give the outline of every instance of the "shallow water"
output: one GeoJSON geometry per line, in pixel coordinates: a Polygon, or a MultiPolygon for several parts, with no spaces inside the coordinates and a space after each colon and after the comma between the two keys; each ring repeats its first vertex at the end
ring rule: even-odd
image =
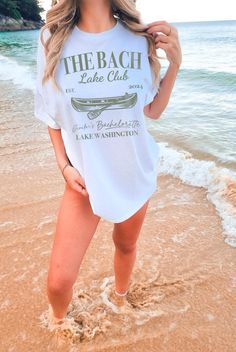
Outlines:
{"type": "MultiPolygon", "coordinates": [[[[210,201],[215,205],[222,220],[225,235],[228,236],[227,243],[236,247],[236,121],[235,117],[236,105],[236,74],[234,62],[236,51],[236,21],[214,21],[195,23],[178,23],[174,24],[178,29],[183,51],[183,60],[168,106],[159,120],[146,119],[147,127],[161,147],[162,153],[160,173],[170,174],[180,178],[183,182],[207,189],[210,201]],[[227,67],[225,63],[225,53],[227,53],[227,67]]],[[[37,139],[37,134],[32,135],[33,116],[32,93],[34,87],[36,67],[36,53],[38,30],[30,31],[8,32],[0,32],[0,68],[1,90],[7,92],[1,99],[1,131],[3,131],[0,154],[4,157],[20,152],[24,153],[28,152],[32,155],[44,146],[37,146],[31,141],[37,139]],[[26,125],[19,125],[24,117],[26,107],[24,98],[18,97],[30,96],[30,102],[31,116],[26,125]]],[[[167,61],[162,59],[162,77],[166,69],[167,61]]],[[[4,164],[4,170],[11,169],[12,165],[8,162],[4,164]]],[[[25,167],[18,164],[18,168],[25,167]]]]}
{"type": "MultiPolygon", "coordinates": [[[[213,121],[210,106],[204,114],[205,128],[199,128],[194,113],[199,107],[182,100],[173,95],[170,106],[163,119],[156,121],[146,120],[151,132],[160,145],[162,154],[159,165],[158,188],[151,199],[138,243],[138,254],[127,299],[132,307],[121,314],[116,314],[107,300],[107,293],[114,280],[113,265],[114,246],[112,240],[112,223],[101,220],[81,266],[68,315],[75,317],[82,337],[74,346],[65,345],[60,348],[64,351],[161,351],[204,351],[225,352],[234,351],[236,310],[235,303],[236,284],[235,267],[236,192],[235,185],[234,160],[229,161],[229,154],[222,149],[222,161],[216,152],[225,137],[226,146],[228,136],[233,140],[233,120],[224,120],[218,139],[211,145],[214,138],[204,138],[204,133],[211,130],[213,121]],[[175,101],[185,105],[184,109],[174,108],[175,101]],[[196,142],[197,129],[200,137],[205,143],[196,142]],[[188,118],[188,125],[183,123],[183,118],[188,118]],[[182,138],[182,132],[188,139],[182,138]]],[[[1,271],[0,279],[1,351],[17,352],[40,351],[52,351],[55,342],[46,326],[48,304],[46,294],[46,279],[58,208],[64,188],[64,181],[58,169],[46,127],[33,117],[32,75],[34,65],[32,58],[34,44],[29,47],[29,57],[23,57],[20,47],[13,43],[4,53],[9,60],[17,60],[20,66],[19,75],[15,75],[10,61],[1,74],[6,74],[5,80],[1,82],[0,113],[1,142],[0,151],[1,156],[0,245],[1,271]]],[[[34,43],[38,31],[17,32],[19,43],[27,45],[27,38],[31,38],[30,43],[34,43]]],[[[228,114],[220,116],[230,116],[233,105],[224,104],[228,114]]]]}

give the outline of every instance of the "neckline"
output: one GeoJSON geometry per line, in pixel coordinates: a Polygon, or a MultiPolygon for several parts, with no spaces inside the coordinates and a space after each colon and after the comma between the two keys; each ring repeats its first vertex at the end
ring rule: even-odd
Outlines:
{"type": "Polygon", "coordinates": [[[104,31],[98,32],[89,32],[82,30],[76,25],[75,24],[74,28],[77,32],[78,33],[83,36],[87,38],[91,38],[95,39],[98,38],[103,38],[108,36],[114,33],[118,30],[120,24],[119,19],[116,19],[116,24],[112,27],[104,31]]]}

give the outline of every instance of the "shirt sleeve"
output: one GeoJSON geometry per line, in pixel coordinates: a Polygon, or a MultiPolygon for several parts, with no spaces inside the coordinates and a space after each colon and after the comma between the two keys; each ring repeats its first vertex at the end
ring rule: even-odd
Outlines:
{"type": "MultiPolygon", "coordinates": [[[[42,85],[42,79],[44,71],[45,65],[46,59],[45,61],[45,56],[43,44],[41,42],[40,38],[41,30],[40,30],[38,38],[37,49],[37,53],[36,60],[37,58],[37,63],[36,82],[34,90],[34,116],[38,119],[42,121],[50,127],[54,129],[61,129],[61,128],[58,122],[56,122],[55,117],[50,113],[48,103],[47,105],[47,100],[46,96],[47,96],[45,89],[45,86],[42,85]]],[[[53,97],[50,98],[53,99],[53,97]]]]}
{"type": "Polygon", "coordinates": [[[159,91],[161,77],[159,77],[159,81],[157,86],[156,87],[153,83],[154,77],[154,72],[152,67],[149,61],[148,56],[148,43],[146,39],[146,50],[145,71],[145,75],[144,79],[146,92],[144,100],[144,106],[147,105],[152,102],[155,96],[159,91]]]}

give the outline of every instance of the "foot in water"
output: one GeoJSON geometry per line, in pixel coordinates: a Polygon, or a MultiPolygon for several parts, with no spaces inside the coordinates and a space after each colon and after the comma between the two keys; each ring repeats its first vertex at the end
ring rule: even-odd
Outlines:
{"type": "Polygon", "coordinates": [[[127,300],[127,291],[123,294],[118,294],[113,286],[109,286],[103,293],[103,300],[105,304],[113,310],[113,312],[118,313],[118,314],[121,313],[125,312],[126,310],[132,308],[128,301],[127,300]]]}
{"type": "Polygon", "coordinates": [[[70,317],[66,316],[63,318],[56,318],[54,315],[51,305],[49,304],[48,325],[49,330],[54,333],[54,335],[57,339],[58,344],[59,343],[64,342],[68,342],[72,344],[78,339],[78,328],[76,329],[77,325],[73,317],[70,317]]]}

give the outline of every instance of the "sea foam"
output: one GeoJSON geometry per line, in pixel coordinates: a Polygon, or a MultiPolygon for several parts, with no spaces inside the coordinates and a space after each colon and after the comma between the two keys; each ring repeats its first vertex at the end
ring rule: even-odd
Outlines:
{"type": "Polygon", "coordinates": [[[0,53],[0,79],[4,81],[6,80],[10,80],[16,85],[20,88],[33,90],[35,85],[35,78],[33,72],[31,71],[29,66],[19,64],[16,60],[2,55],[0,53]]]}
{"type": "Polygon", "coordinates": [[[158,142],[160,148],[159,173],[165,174],[169,174],[180,179],[183,182],[192,186],[205,188],[207,191],[207,198],[215,207],[220,217],[222,222],[224,241],[232,247],[236,247],[236,178],[236,173],[228,169],[217,166],[214,161],[210,161],[200,160],[193,158],[190,152],[183,150],[176,150],[172,148],[165,142],[158,142]]]}

